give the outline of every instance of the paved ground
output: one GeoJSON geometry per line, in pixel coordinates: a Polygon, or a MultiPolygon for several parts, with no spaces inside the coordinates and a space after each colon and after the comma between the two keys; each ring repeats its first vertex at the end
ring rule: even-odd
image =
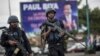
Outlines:
{"type": "MultiPolygon", "coordinates": [[[[66,56],[100,56],[100,52],[96,52],[96,54],[87,54],[87,55],[83,53],[70,53],[64,55],[66,56]]],[[[38,56],[48,56],[46,55],[35,55],[38,56]]],[[[5,56],[2,54],[0,54],[0,56],[5,56]]]]}
{"type": "MultiPolygon", "coordinates": [[[[86,55],[84,52],[80,53],[68,53],[64,55],[67,56],[100,56],[100,51],[98,52],[95,53],[97,54],[90,54],[86,55]]],[[[1,54],[5,51],[1,48],[0,49],[0,56],[4,56],[4,54],[1,54]]],[[[37,56],[48,56],[46,55],[34,55],[37,56]]]]}
{"type": "Polygon", "coordinates": [[[96,54],[91,54],[79,53],[69,53],[65,55],[67,56],[100,56],[100,52],[96,52],[96,54]]]}

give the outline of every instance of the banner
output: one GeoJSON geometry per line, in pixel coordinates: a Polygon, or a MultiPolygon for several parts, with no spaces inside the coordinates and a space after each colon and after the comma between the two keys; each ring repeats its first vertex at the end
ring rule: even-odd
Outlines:
{"type": "Polygon", "coordinates": [[[45,13],[47,12],[45,12],[48,8],[52,8],[56,10],[57,13],[56,14],[55,18],[61,20],[63,23],[65,28],[69,31],[73,30],[77,30],[77,19],[78,15],[77,10],[77,1],[59,1],[57,2],[22,2],[20,3],[21,17],[22,27],[29,37],[35,36],[40,34],[40,32],[41,32],[39,28],[42,23],[46,20],[46,16],[45,13]]]}

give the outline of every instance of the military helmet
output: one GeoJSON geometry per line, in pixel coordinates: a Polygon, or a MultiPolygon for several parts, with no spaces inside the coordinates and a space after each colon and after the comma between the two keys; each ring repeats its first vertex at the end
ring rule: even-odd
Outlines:
{"type": "Polygon", "coordinates": [[[12,23],[13,22],[18,22],[19,23],[18,17],[13,15],[9,17],[8,20],[8,24],[12,23]]]}
{"type": "Polygon", "coordinates": [[[46,16],[48,16],[48,12],[49,13],[53,12],[55,15],[56,11],[54,9],[50,8],[49,7],[46,11],[46,16]]]}

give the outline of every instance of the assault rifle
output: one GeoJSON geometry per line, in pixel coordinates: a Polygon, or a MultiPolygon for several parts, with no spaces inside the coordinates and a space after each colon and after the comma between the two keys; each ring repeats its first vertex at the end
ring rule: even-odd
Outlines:
{"type": "MultiPolygon", "coordinates": [[[[5,32],[6,36],[7,34],[9,39],[17,42],[16,47],[12,55],[12,56],[16,56],[19,52],[21,52],[23,56],[27,56],[27,52],[22,43],[20,43],[22,42],[17,40],[11,35],[13,34],[10,34],[7,28],[8,27],[1,27],[4,28],[3,32],[5,32]]],[[[18,37],[21,38],[23,37],[18,37]]],[[[13,48],[13,47],[12,46],[12,48],[13,48]]]]}
{"type": "MultiPolygon", "coordinates": [[[[58,30],[59,32],[63,32],[70,37],[77,42],[79,41],[75,38],[73,38],[75,37],[68,32],[69,31],[65,31],[60,27],[55,24],[56,23],[51,23],[47,21],[46,24],[49,26],[53,27],[53,28],[58,30]]],[[[85,47],[86,47],[84,44],[80,43],[82,45],[85,47]]]]}

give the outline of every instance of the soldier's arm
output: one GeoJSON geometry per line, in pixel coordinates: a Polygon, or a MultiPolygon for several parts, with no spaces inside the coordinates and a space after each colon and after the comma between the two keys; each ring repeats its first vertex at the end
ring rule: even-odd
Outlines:
{"type": "Polygon", "coordinates": [[[46,31],[44,31],[40,34],[45,37],[48,35],[50,34],[48,33],[50,33],[52,29],[48,28],[48,30],[46,31]]]}
{"type": "Polygon", "coordinates": [[[24,41],[24,45],[29,54],[32,53],[31,47],[26,35],[24,31],[22,31],[22,36],[24,41]]]}
{"type": "Polygon", "coordinates": [[[40,28],[41,30],[41,36],[43,36],[43,38],[47,36],[51,31],[51,28],[48,28],[48,30],[45,23],[43,23],[40,28]]]}
{"type": "Polygon", "coordinates": [[[1,43],[0,44],[4,47],[9,46],[8,39],[8,37],[5,33],[4,31],[1,35],[1,43]]]}

